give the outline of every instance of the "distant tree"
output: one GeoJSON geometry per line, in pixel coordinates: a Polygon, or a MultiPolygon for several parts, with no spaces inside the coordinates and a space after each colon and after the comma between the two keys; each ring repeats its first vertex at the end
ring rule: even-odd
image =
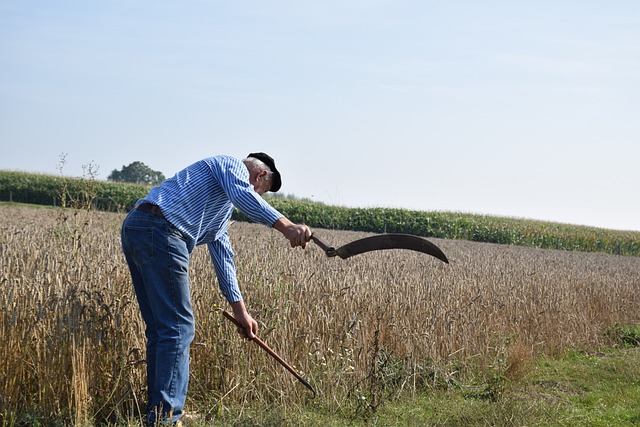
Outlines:
{"type": "Polygon", "coordinates": [[[135,161],[127,166],[123,166],[121,170],[113,170],[107,178],[110,181],[116,181],[140,184],[145,184],[156,185],[165,180],[165,176],[161,172],[153,170],[143,163],[139,161],[135,161]]]}

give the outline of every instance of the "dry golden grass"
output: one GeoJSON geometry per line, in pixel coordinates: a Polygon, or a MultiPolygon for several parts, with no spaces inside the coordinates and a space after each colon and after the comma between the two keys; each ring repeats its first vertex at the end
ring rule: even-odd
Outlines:
{"type": "MultiPolygon", "coordinates": [[[[640,258],[565,252],[433,239],[449,257],[451,264],[409,251],[381,251],[343,260],[328,257],[312,243],[306,250],[293,250],[277,232],[255,224],[235,223],[231,229],[240,282],[250,311],[261,324],[260,337],[308,378],[320,395],[311,403],[307,390],[256,346],[239,340],[234,327],[219,314],[228,306],[218,291],[215,275],[205,247],[195,249],[191,266],[193,303],[197,322],[197,334],[193,346],[189,406],[207,416],[233,405],[277,404],[292,409],[304,404],[321,405],[335,411],[356,411],[374,407],[399,393],[462,384],[477,376],[516,378],[523,374],[532,358],[541,354],[559,354],[569,347],[591,349],[607,343],[602,330],[615,323],[638,324],[640,300],[640,258]]],[[[29,413],[85,424],[90,420],[115,421],[134,419],[145,402],[143,327],[120,247],[119,230],[123,215],[83,211],[69,219],[60,210],[0,207],[0,343],[0,418],[7,425],[29,413]]],[[[337,246],[366,234],[316,229],[323,240],[337,246]]]]}

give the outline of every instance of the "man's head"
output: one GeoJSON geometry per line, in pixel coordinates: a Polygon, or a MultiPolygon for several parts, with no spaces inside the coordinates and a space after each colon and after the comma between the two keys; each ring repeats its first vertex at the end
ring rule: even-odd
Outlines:
{"type": "Polygon", "coordinates": [[[268,191],[277,192],[281,186],[281,176],[275,165],[274,159],[265,153],[258,152],[256,153],[250,153],[243,161],[247,167],[250,173],[250,181],[256,191],[261,195],[268,191]]]}

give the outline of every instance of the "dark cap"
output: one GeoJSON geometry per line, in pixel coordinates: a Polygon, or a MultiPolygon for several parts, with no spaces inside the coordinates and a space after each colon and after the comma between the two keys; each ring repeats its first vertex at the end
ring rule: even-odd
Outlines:
{"type": "Polygon", "coordinates": [[[280,189],[281,185],[281,176],[275,165],[274,159],[265,153],[259,152],[257,153],[251,153],[246,157],[252,157],[257,159],[261,161],[268,166],[273,174],[271,187],[269,191],[276,192],[280,189]]]}

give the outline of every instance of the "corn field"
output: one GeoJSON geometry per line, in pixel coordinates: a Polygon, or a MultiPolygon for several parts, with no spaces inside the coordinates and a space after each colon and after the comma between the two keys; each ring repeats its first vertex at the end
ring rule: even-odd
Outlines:
{"type": "MultiPolygon", "coordinates": [[[[367,412],[403,393],[419,393],[433,388],[486,386],[490,377],[517,377],[538,354],[557,355],[570,348],[592,349],[611,344],[603,332],[616,324],[640,324],[640,258],[537,249],[461,241],[431,239],[448,255],[450,265],[423,254],[399,250],[373,252],[344,260],[328,257],[312,242],[306,250],[292,249],[278,232],[256,224],[236,223],[229,230],[235,251],[239,280],[249,310],[261,326],[259,337],[306,377],[319,394],[315,398],[256,345],[242,341],[220,311],[229,307],[220,293],[208,253],[203,246],[195,249],[191,264],[191,293],[197,328],[192,350],[190,388],[187,409],[196,410],[209,419],[244,406],[277,405],[292,410],[307,405],[347,414],[367,412]]],[[[86,425],[109,423],[136,424],[146,403],[143,325],[120,247],[119,233],[123,214],[0,206],[0,374],[0,421],[1,425],[27,424],[29,417],[55,419],[64,424],[86,425]]],[[[318,229],[313,232],[335,247],[368,234],[318,229]]]]}

